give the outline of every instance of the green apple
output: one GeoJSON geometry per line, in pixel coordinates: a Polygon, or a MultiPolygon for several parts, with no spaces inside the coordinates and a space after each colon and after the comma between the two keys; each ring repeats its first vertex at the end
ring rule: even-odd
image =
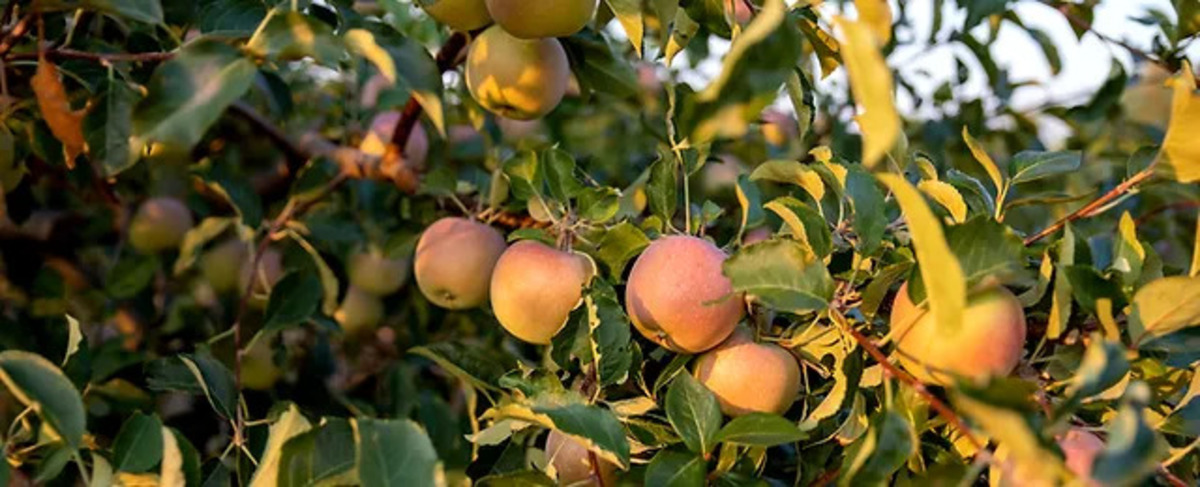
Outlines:
{"type": "Polygon", "coordinates": [[[141,204],[131,222],[129,232],[129,243],[136,249],[144,253],[155,253],[178,247],[187,232],[195,224],[189,209],[178,199],[167,197],[158,197],[147,200],[141,204]]]}
{"type": "Polygon", "coordinates": [[[557,39],[549,38],[528,40],[515,37],[498,26],[493,26],[482,33],[472,44],[467,56],[465,74],[467,85],[472,97],[486,109],[498,115],[515,120],[530,120],[542,117],[554,109],[564,97],[569,82],[570,68],[566,52],[557,39]]]}
{"type": "Polygon", "coordinates": [[[392,294],[399,290],[407,280],[409,272],[409,261],[405,259],[395,259],[386,257],[379,250],[373,249],[357,252],[351,255],[347,262],[347,271],[351,285],[360,290],[378,296],[384,296],[392,294]]]}
{"type": "Polygon", "coordinates": [[[487,7],[493,19],[511,35],[525,39],[531,39],[569,36],[578,32],[593,18],[598,5],[598,0],[486,0],[487,7]]]}
{"type": "Polygon", "coordinates": [[[426,12],[437,21],[457,31],[467,32],[481,28],[492,22],[486,4],[484,0],[422,0],[419,2],[426,12]]]}

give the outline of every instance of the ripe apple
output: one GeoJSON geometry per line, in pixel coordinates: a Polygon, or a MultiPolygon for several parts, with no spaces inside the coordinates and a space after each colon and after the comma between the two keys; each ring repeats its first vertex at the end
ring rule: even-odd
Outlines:
{"type": "Polygon", "coordinates": [[[556,430],[552,430],[547,437],[545,449],[547,455],[556,472],[558,485],[586,486],[615,485],[616,466],[601,459],[598,469],[593,469],[590,455],[585,445],[571,437],[556,430]],[[601,478],[594,478],[595,470],[598,470],[601,478]]]}
{"type": "Polygon", "coordinates": [[[491,281],[491,301],[496,317],[504,328],[521,340],[535,344],[549,344],[552,338],[565,324],[571,311],[580,303],[583,289],[594,274],[594,266],[587,257],[572,252],[559,250],[536,241],[526,240],[512,245],[501,257],[497,263],[491,281]]]}
{"type": "Polygon", "coordinates": [[[182,201],[169,197],[156,197],[144,201],[139,207],[129,227],[129,243],[137,250],[144,253],[155,253],[178,247],[187,232],[195,224],[190,211],[182,201]]]}
{"type": "Polygon", "coordinates": [[[702,354],[696,364],[694,374],[697,379],[716,395],[723,413],[730,416],[739,416],[755,412],[783,414],[797,398],[800,388],[800,368],[795,358],[786,350],[774,344],[756,343],[748,329],[740,328],[719,346],[702,354]]]}
{"type": "MultiPolygon", "coordinates": [[[[392,136],[401,116],[399,112],[393,110],[380,113],[374,118],[370,129],[359,146],[359,150],[366,154],[378,157],[382,157],[391,141],[392,136]]],[[[413,167],[420,167],[424,165],[427,159],[429,150],[429,141],[427,133],[421,124],[417,123],[409,134],[404,150],[404,157],[406,162],[413,167]]]]}
{"type": "Polygon", "coordinates": [[[488,10],[496,23],[513,36],[524,39],[531,39],[569,36],[578,32],[591,20],[598,6],[598,0],[486,0],[488,10]]]}
{"type": "Polygon", "coordinates": [[[488,12],[487,6],[484,0],[423,0],[417,1],[432,18],[456,31],[467,32],[475,30],[490,24],[492,20],[488,12]]]}
{"type": "Polygon", "coordinates": [[[482,33],[471,45],[466,62],[465,76],[468,88],[474,99],[491,112],[510,119],[529,120],[544,116],[556,107],[562,99],[568,86],[570,69],[566,53],[559,41],[553,38],[527,40],[514,37],[498,26],[493,26],[482,33]]]}
{"type": "Polygon", "coordinates": [[[744,313],[742,295],[734,293],[731,282],[722,274],[722,264],[727,256],[709,241],[689,236],[670,236],[657,239],[638,257],[630,274],[625,293],[625,305],[633,324],[645,337],[666,348],[678,353],[699,353],[717,346],[733,332],[744,313]]]}
{"type": "Polygon", "coordinates": [[[368,292],[351,285],[348,290],[339,308],[334,314],[334,318],[341,326],[346,335],[351,336],[362,335],[374,331],[383,318],[384,314],[384,304],[378,295],[368,292]]]}
{"type": "Polygon", "coordinates": [[[953,376],[947,372],[974,379],[995,375],[1006,375],[1014,369],[1022,354],[1026,336],[1025,317],[1020,303],[1014,295],[1003,287],[996,286],[969,296],[963,319],[956,331],[940,331],[932,315],[925,309],[917,306],[910,300],[906,282],[895,296],[890,321],[892,335],[900,352],[899,363],[921,381],[944,385],[954,382],[953,376]]]}
{"type": "MultiPolygon", "coordinates": [[[[1091,486],[1100,485],[1091,478],[1092,469],[1095,458],[1105,447],[1104,441],[1094,434],[1081,428],[1073,427],[1056,439],[1064,454],[1066,467],[1080,481],[1079,485],[1091,486]]],[[[1008,459],[1009,453],[1005,445],[1001,444],[997,449],[995,455],[997,462],[992,466],[988,483],[992,487],[1049,487],[1054,485],[1051,479],[1044,478],[1045,472],[1035,472],[1024,469],[1008,459]]]]}
{"type": "Polygon", "coordinates": [[[351,285],[361,291],[378,296],[386,296],[394,293],[400,289],[407,280],[409,271],[409,263],[407,259],[397,258],[388,258],[376,249],[371,249],[353,253],[347,260],[347,272],[351,285]]]}
{"type": "Polygon", "coordinates": [[[493,270],[506,247],[505,240],[498,231],[484,224],[458,217],[448,217],[437,221],[426,229],[418,242],[414,259],[414,275],[420,290],[434,304],[444,308],[458,310],[480,306],[487,301],[493,270]]]}
{"type": "Polygon", "coordinates": [[[249,246],[244,242],[236,238],[231,238],[224,241],[205,252],[201,258],[200,267],[203,275],[215,292],[222,293],[240,291],[239,285],[242,268],[249,266],[249,246]]]}

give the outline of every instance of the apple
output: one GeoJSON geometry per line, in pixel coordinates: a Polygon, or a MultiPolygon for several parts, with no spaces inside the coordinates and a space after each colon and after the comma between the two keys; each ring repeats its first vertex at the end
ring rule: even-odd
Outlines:
{"type": "Polygon", "coordinates": [[[498,26],[493,26],[482,33],[472,44],[467,56],[465,74],[468,89],[474,99],[487,110],[504,117],[519,120],[530,120],[542,117],[554,109],[562,100],[569,82],[570,67],[566,52],[557,39],[549,38],[527,40],[514,37],[498,26]]]}

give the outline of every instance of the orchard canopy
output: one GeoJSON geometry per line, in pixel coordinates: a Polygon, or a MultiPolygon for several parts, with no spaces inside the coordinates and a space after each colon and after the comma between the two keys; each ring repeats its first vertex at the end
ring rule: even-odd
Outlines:
{"type": "Polygon", "coordinates": [[[1200,57],[1199,0],[0,0],[0,486],[287,486],[1200,486],[1200,57]]]}

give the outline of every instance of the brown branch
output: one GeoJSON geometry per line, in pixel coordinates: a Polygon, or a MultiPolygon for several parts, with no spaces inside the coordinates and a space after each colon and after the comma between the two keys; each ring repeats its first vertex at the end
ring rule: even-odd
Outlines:
{"type": "MultiPolygon", "coordinates": [[[[47,58],[58,59],[68,59],[89,60],[103,63],[126,62],[156,62],[169,60],[175,57],[176,52],[113,53],[95,53],[66,48],[60,49],[49,49],[43,52],[47,58]]],[[[38,53],[19,53],[9,57],[14,60],[37,59],[38,53]]]]}
{"type": "Polygon", "coordinates": [[[841,467],[836,467],[824,473],[812,482],[809,487],[823,487],[832,483],[841,474],[841,467]]]}
{"type": "Polygon", "coordinates": [[[1140,226],[1146,222],[1159,215],[1166,212],[1180,210],[1186,210],[1200,208],[1200,200],[1188,200],[1173,203],[1158,207],[1135,219],[1134,221],[1136,226],[1140,226]]]}
{"type": "Polygon", "coordinates": [[[898,379],[911,387],[929,403],[932,408],[950,424],[957,429],[967,438],[969,442],[981,452],[986,452],[986,445],[973,435],[963,420],[944,402],[929,391],[925,384],[906,372],[898,368],[890,362],[885,354],[867,337],[847,323],[843,320],[843,327],[868,354],[878,362],[887,374],[898,379]]]}
{"type": "Polygon", "coordinates": [[[1103,41],[1112,44],[1122,47],[1132,55],[1137,58],[1166,68],[1170,71],[1174,71],[1165,61],[1141,49],[1131,45],[1122,40],[1111,37],[1095,30],[1091,22],[1076,15],[1069,10],[1069,4],[1061,4],[1048,0],[1041,0],[1041,3],[1056,10],[1073,25],[1078,28],[1089,32],[1096,36],[1103,41]]]}
{"type": "Polygon", "coordinates": [[[1028,246],[1060,230],[1068,223],[1093,216],[1099,212],[1103,207],[1132,190],[1144,181],[1153,175],[1157,160],[1148,167],[1134,175],[1111,190],[1084,206],[1052,224],[1036,234],[1025,239],[1024,244],[1028,246]]]}
{"type": "Polygon", "coordinates": [[[0,27],[1,27],[7,24],[15,13],[18,2],[18,0],[9,0],[2,15],[0,18],[0,27]]]}
{"type": "MultiPolygon", "coordinates": [[[[462,62],[466,48],[470,44],[471,34],[455,32],[439,50],[435,59],[439,74],[453,69],[462,62]]],[[[420,116],[424,111],[414,96],[410,96],[391,138],[392,144],[399,148],[399,153],[403,153],[406,143],[420,116]]]]}
{"type": "Polygon", "coordinates": [[[260,113],[247,103],[239,100],[230,105],[230,109],[244,119],[274,143],[284,154],[287,159],[289,172],[294,173],[301,169],[306,162],[315,155],[299,145],[279,127],[260,113]]]}
{"type": "Polygon", "coordinates": [[[21,18],[0,40],[0,56],[3,56],[11,50],[17,40],[29,30],[30,23],[34,18],[35,14],[31,13],[21,18]]]}

